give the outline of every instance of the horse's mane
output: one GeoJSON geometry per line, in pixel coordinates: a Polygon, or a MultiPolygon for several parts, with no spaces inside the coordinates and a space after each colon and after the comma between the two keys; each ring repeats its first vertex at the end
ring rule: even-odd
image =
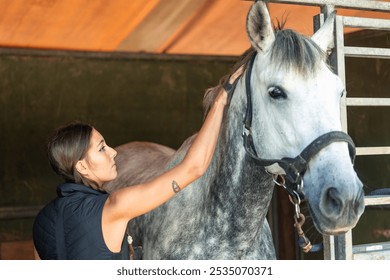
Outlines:
{"type": "MultiPolygon", "coordinates": [[[[285,70],[294,69],[304,76],[310,75],[310,73],[314,73],[318,66],[318,64],[326,59],[326,54],[308,37],[289,29],[283,29],[284,23],[280,24],[275,29],[275,40],[271,48],[270,55],[273,64],[277,65],[277,70],[285,70]]],[[[229,73],[221,78],[217,86],[207,89],[203,99],[204,117],[205,117],[213,104],[217,95],[224,84],[234,72],[244,64],[244,73],[248,66],[251,57],[256,51],[252,46],[242,54],[236,64],[231,69],[229,73]]]]}
{"type": "Polygon", "coordinates": [[[229,80],[230,76],[237,71],[240,67],[244,65],[243,72],[244,73],[252,56],[256,51],[255,49],[251,47],[242,54],[239,59],[234,65],[231,69],[230,72],[221,78],[218,85],[214,87],[207,89],[206,91],[203,100],[204,116],[205,118],[207,114],[215,100],[215,99],[225,83],[229,80]]]}

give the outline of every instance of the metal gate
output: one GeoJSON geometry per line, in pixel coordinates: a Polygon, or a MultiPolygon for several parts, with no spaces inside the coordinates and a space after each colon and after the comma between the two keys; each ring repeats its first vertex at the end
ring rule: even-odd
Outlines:
{"type": "MultiPolygon", "coordinates": [[[[390,20],[383,19],[362,18],[341,16],[336,16],[335,29],[335,47],[331,59],[331,64],[346,86],[345,57],[356,57],[373,58],[390,59],[390,48],[377,48],[355,47],[344,46],[344,27],[351,27],[367,29],[385,30],[390,31],[390,20]]],[[[344,235],[336,236],[324,236],[324,259],[390,259],[390,242],[359,245],[352,245],[352,230],[344,235]]],[[[276,3],[318,6],[321,10],[321,14],[315,17],[314,23],[315,31],[319,28],[329,14],[333,12],[336,8],[342,8],[358,10],[389,12],[389,19],[390,19],[390,3],[381,1],[353,0],[271,0],[270,2],[276,3]]],[[[350,98],[345,94],[341,101],[341,108],[342,126],[344,131],[348,133],[347,110],[347,106],[390,106],[390,98],[350,98]]],[[[357,147],[357,156],[380,155],[390,155],[390,142],[388,147],[357,147]]],[[[390,195],[383,195],[381,196],[365,196],[365,202],[366,208],[375,205],[390,205],[390,195]]]]}

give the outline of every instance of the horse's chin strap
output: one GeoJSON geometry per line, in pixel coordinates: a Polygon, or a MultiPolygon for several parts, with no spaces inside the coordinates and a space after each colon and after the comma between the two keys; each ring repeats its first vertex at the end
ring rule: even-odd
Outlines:
{"type": "Polygon", "coordinates": [[[278,185],[283,187],[288,193],[291,201],[295,207],[294,226],[296,227],[299,237],[299,244],[304,252],[313,251],[320,248],[318,245],[312,246],[309,240],[305,237],[301,227],[305,221],[303,216],[300,212],[299,206],[304,197],[302,192],[303,186],[303,177],[308,167],[309,161],[324,148],[329,145],[336,142],[346,142],[348,145],[349,152],[352,163],[355,161],[356,149],[353,141],[349,135],[341,131],[331,131],[320,136],[308,145],[299,155],[294,158],[270,159],[265,159],[258,157],[253,140],[251,128],[252,124],[252,120],[251,75],[256,52],[250,60],[245,77],[247,101],[247,107],[244,119],[243,132],[244,147],[248,155],[267,171],[277,169],[278,171],[273,174],[274,182],[278,185]],[[282,178],[282,182],[278,182],[277,177],[282,178]]]}

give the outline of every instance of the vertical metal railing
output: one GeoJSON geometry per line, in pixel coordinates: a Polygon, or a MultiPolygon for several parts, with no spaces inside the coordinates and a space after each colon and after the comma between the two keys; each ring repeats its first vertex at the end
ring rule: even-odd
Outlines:
{"type": "MultiPolygon", "coordinates": [[[[390,20],[379,19],[357,18],[341,16],[337,16],[335,25],[336,53],[337,74],[345,81],[346,72],[345,71],[345,57],[356,57],[371,58],[390,59],[390,49],[382,48],[374,48],[352,47],[345,46],[344,41],[344,27],[351,27],[367,29],[386,30],[390,30],[390,20]]],[[[390,258],[390,243],[376,244],[371,244],[356,246],[356,251],[352,243],[352,231],[348,231],[345,235],[334,237],[329,237],[325,238],[325,243],[328,243],[324,258],[329,259],[337,259],[376,258],[390,258]]],[[[345,95],[342,100],[342,110],[341,114],[343,127],[344,131],[348,132],[347,109],[350,106],[390,106],[390,98],[351,98],[345,95]]],[[[378,155],[390,155],[390,147],[357,147],[357,156],[378,155]]],[[[365,206],[390,204],[390,196],[380,196],[376,197],[365,197],[365,206]]]]}
{"type": "MultiPolygon", "coordinates": [[[[345,57],[358,57],[371,58],[390,59],[390,49],[380,48],[349,47],[344,45],[344,27],[350,27],[367,29],[386,30],[390,30],[390,20],[380,19],[348,17],[344,16],[337,16],[335,24],[335,52],[331,59],[331,63],[346,86],[345,57]]],[[[345,235],[335,236],[324,236],[324,259],[347,259],[370,258],[390,259],[390,243],[372,244],[353,246],[352,241],[352,231],[348,231],[345,235]]],[[[343,8],[357,10],[388,12],[390,17],[390,2],[366,0],[271,0],[269,2],[285,4],[293,4],[311,6],[318,6],[321,10],[321,14],[316,17],[314,25],[316,31],[330,12],[332,12],[337,8],[343,8]]],[[[341,99],[341,115],[342,127],[345,132],[348,132],[347,106],[390,106],[390,98],[351,98],[346,95],[341,99]]],[[[378,155],[390,155],[390,146],[388,147],[357,147],[357,156],[378,155]]],[[[365,202],[366,206],[377,205],[390,205],[390,196],[377,196],[375,197],[366,197],[365,202]]]]}

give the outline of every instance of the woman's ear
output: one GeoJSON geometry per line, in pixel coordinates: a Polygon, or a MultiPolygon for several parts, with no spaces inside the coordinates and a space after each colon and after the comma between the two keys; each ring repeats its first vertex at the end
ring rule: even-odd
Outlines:
{"type": "Polygon", "coordinates": [[[76,169],[81,175],[86,176],[88,175],[87,169],[88,170],[83,160],[79,160],[76,164],[75,169],[76,167],[76,169]]]}

